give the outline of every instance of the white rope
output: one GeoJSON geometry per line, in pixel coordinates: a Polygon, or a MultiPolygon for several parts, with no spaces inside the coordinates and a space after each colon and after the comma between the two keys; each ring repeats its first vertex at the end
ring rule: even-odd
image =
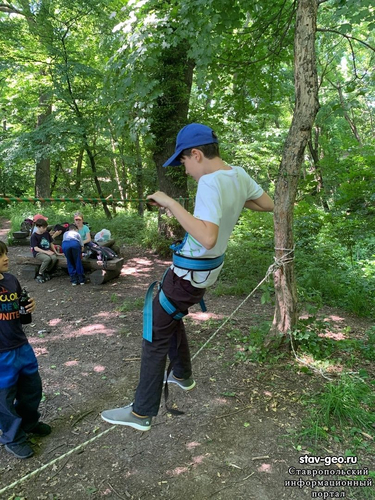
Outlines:
{"type": "Polygon", "coordinates": [[[74,448],[70,450],[66,453],[54,459],[53,460],[14,482],[0,490],[0,494],[3,493],[12,488],[42,471],[48,467],[54,464],[78,450],[89,444],[112,430],[116,427],[114,424],[113,426],[94,437],[88,440],[74,448]]]}
{"type": "Polygon", "coordinates": [[[285,265],[293,261],[293,257],[287,257],[295,250],[290,248],[288,252],[283,257],[279,258],[274,257],[274,264],[270,265],[267,271],[265,277],[261,281],[248,295],[230,315],[209,338],[194,355],[192,358],[193,361],[198,355],[208,344],[235,314],[246,302],[264,282],[268,280],[269,276],[285,265]]]}

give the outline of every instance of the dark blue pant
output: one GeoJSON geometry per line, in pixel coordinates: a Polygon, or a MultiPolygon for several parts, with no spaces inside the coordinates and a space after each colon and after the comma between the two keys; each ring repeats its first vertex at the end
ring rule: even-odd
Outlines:
{"type": "Polygon", "coordinates": [[[32,431],[32,430],[38,422],[40,416],[38,409],[42,396],[42,385],[37,362],[35,355],[30,345],[27,344],[19,348],[0,354],[0,427],[2,434],[0,437],[0,443],[7,444],[21,443],[27,440],[27,433],[32,431]]]}
{"type": "Polygon", "coordinates": [[[81,246],[79,242],[75,240],[67,240],[62,242],[62,248],[63,252],[66,257],[67,261],[68,272],[70,276],[72,282],[84,282],[84,269],[82,264],[81,253],[81,246]]]}
{"type": "MultiPolygon", "coordinates": [[[[151,343],[143,339],[140,379],[136,392],[133,408],[135,412],[141,415],[154,416],[158,414],[162,392],[167,355],[173,363],[173,372],[176,377],[186,379],[192,375],[190,352],[183,320],[176,321],[164,311],[159,302],[159,293],[153,301],[153,339],[151,343]]],[[[163,290],[166,296],[171,299],[180,311],[184,311],[193,305],[199,303],[204,296],[205,290],[193,287],[190,282],[179,277],[170,269],[165,276],[163,283],[163,290]]]]}

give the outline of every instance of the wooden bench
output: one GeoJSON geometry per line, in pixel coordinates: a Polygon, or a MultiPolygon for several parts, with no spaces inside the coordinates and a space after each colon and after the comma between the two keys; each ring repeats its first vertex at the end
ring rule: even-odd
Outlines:
{"type": "MultiPolygon", "coordinates": [[[[124,262],[124,258],[117,258],[106,261],[104,265],[102,261],[98,261],[95,259],[83,258],[82,263],[85,271],[92,271],[89,275],[90,281],[95,285],[99,285],[104,283],[119,276],[124,262]]],[[[25,256],[16,256],[16,263],[23,265],[22,273],[25,278],[34,279],[38,272],[41,262],[37,259],[31,256],[23,257],[25,256]]],[[[67,261],[65,255],[57,255],[58,259],[57,267],[67,269],[67,261]]]]}

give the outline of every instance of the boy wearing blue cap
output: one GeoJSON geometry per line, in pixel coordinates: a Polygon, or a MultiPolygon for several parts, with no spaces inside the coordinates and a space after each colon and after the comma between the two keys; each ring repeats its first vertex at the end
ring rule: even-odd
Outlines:
{"type": "Polygon", "coordinates": [[[193,216],[176,201],[161,191],[148,196],[152,203],[170,210],[187,232],[182,243],[174,248],[173,263],[166,273],[153,303],[152,314],[152,329],[149,336],[144,334],[140,376],[134,403],[125,407],[104,411],[101,418],[110,423],[128,426],[145,432],[150,429],[152,417],[157,415],[161,398],[167,353],[171,361],[166,378],[167,382],[176,384],[185,391],[193,389],[196,385],[192,375],[190,352],[182,317],[188,313],[189,307],[202,301],[206,288],[214,284],[222,268],[228,241],[241,212],[244,207],[257,211],[273,211],[274,205],[272,200],[254,180],[240,167],[229,166],[220,157],[218,139],[211,128],[203,124],[193,123],[182,128],[177,136],[175,152],[163,166],[184,166],[187,174],[193,177],[198,183],[193,216]]]}

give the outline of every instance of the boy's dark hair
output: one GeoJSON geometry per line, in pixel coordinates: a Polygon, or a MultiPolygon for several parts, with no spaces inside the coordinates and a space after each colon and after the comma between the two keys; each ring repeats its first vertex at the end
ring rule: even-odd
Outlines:
{"type": "Polygon", "coordinates": [[[78,230],[78,229],[77,225],[76,225],[72,223],[73,224],[69,224],[69,230],[78,230]]]}
{"type": "Polygon", "coordinates": [[[6,244],[2,241],[0,241],[0,257],[4,256],[3,255],[8,253],[8,248],[6,244]]]}
{"type": "Polygon", "coordinates": [[[48,227],[47,221],[43,219],[37,219],[35,223],[35,226],[38,227],[48,227]]]}
{"type": "Polygon", "coordinates": [[[190,157],[192,149],[197,149],[201,151],[207,159],[212,159],[216,157],[220,157],[219,147],[219,143],[209,143],[211,144],[207,144],[193,147],[186,149],[183,150],[179,156],[179,160],[182,157],[190,157]]]}

